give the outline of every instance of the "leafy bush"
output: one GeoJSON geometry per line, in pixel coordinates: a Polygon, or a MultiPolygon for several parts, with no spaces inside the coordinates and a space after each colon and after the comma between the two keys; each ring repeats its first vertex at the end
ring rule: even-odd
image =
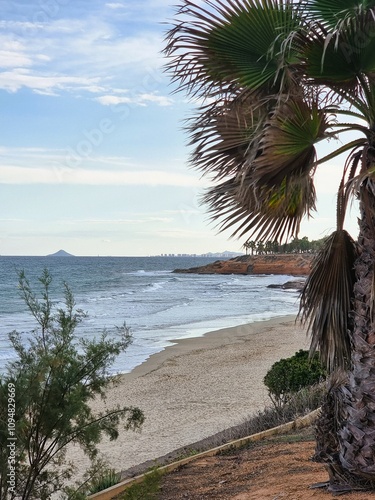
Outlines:
{"type": "MultiPolygon", "coordinates": [[[[114,383],[116,377],[110,376],[109,370],[116,356],[125,350],[131,342],[129,330],[125,325],[118,329],[117,339],[112,340],[105,331],[98,339],[90,340],[79,338],[73,332],[86,315],[80,310],[76,310],[73,296],[68,286],[64,284],[65,306],[55,311],[50,295],[51,276],[46,269],[39,279],[42,287],[42,299],[37,298],[23,272],[19,272],[19,286],[20,292],[37,324],[36,328],[26,335],[15,332],[8,334],[17,359],[8,365],[5,374],[0,375],[0,499],[12,498],[47,500],[56,492],[65,492],[66,481],[73,477],[74,465],[65,460],[67,446],[71,443],[78,443],[93,463],[98,453],[97,445],[105,433],[112,441],[118,437],[121,422],[125,429],[138,429],[145,417],[140,409],[118,405],[101,413],[96,413],[90,405],[91,401],[98,396],[105,400],[106,389],[114,383]],[[9,473],[14,473],[15,481],[9,481],[9,473]],[[12,451],[8,446],[12,438],[12,451]]],[[[74,496],[70,490],[69,498],[79,498],[74,496]]]]}
{"type": "Polygon", "coordinates": [[[293,356],[286,359],[282,359],[274,364],[267,373],[264,379],[264,383],[268,389],[270,397],[275,406],[279,408],[287,402],[290,398],[291,394],[295,393],[304,387],[310,386],[318,383],[325,378],[325,372],[317,353],[310,359],[308,351],[300,350],[293,356]]]}

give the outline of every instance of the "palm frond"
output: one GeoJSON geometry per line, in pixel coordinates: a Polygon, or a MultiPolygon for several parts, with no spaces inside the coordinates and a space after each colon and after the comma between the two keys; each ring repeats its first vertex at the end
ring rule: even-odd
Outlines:
{"type": "Polygon", "coordinates": [[[357,170],[361,164],[361,160],[363,153],[363,149],[352,148],[353,149],[345,163],[344,169],[337,195],[337,230],[343,230],[346,213],[349,200],[354,194],[353,184],[357,176],[357,170]]]}
{"type": "Polygon", "coordinates": [[[279,107],[266,128],[260,143],[262,153],[254,162],[254,180],[262,185],[278,185],[285,177],[308,174],[314,168],[316,157],[314,144],[331,136],[327,131],[331,125],[324,110],[319,110],[315,103],[309,106],[304,100],[298,99],[290,99],[279,107]]]}
{"type": "Polygon", "coordinates": [[[209,189],[202,200],[209,205],[212,220],[220,221],[218,225],[221,231],[232,229],[232,237],[241,237],[246,235],[247,239],[253,238],[265,241],[284,241],[297,236],[301,221],[305,216],[309,216],[315,208],[316,195],[312,179],[309,175],[291,177],[282,181],[279,185],[270,187],[253,184],[250,173],[245,179],[235,177],[209,189]]]}
{"type": "Polygon", "coordinates": [[[288,72],[288,63],[295,55],[290,45],[286,51],[283,44],[290,34],[300,28],[301,18],[299,9],[293,8],[291,1],[282,2],[275,0],[243,0],[236,2],[230,0],[225,2],[218,0],[214,3],[206,0],[201,4],[188,0],[181,0],[181,7],[175,16],[178,21],[166,35],[167,44],[164,51],[169,60],[166,69],[172,76],[172,81],[179,82],[180,88],[190,93],[206,93],[215,86],[222,88],[235,82],[239,86],[255,90],[264,86],[268,89],[275,85],[280,91],[280,82],[287,82],[282,72],[288,72]]]}
{"type": "Polygon", "coordinates": [[[365,15],[375,7],[375,0],[370,0],[307,0],[306,6],[314,17],[320,21],[322,20],[327,27],[331,29],[339,29],[352,20],[365,15]]]}
{"type": "Polygon", "coordinates": [[[265,123],[268,117],[268,107],[262,103],[262,99],[257,92],[241,92],[231,100],[224,100],[198,109],[197,116],[189,120],[187,129],[190,134],[190,145],[196,146],[191,156],[191,164],[195,167],[212,176],[214,180],[220,180],[237,173],[242,169],[246,170],[245,163],[250,161],[251,156],[256,157],[259,141],[258,137],[264,130],[265,123]]]}
{"type": "Polygon", "coordinates": [[[323,29],[312,37],[308,35],[306,39],[306,47],[304,51],[306,75],[317,83],[319,82],[332,88],[339,88],[353,94],[353,92],[363,90],[363,86],[358,85],[358,78],[364,75],[373,75],[375,68],[375,26],[374,19],[371,15],[371,21],[364,23],[358,18],[351,19],[342,31],[337,30],[328,34],[323,29]]]}
{"type": "Polygon", "coordinates": [[[350,358],[351,345],[350,330],[350,321],[349,316],[353,296],[354,272],[354,263],[356,256],[356,249],[353,238],[344,230],[340,229],[330,235],[314,260],[311,272],[301,294],[299,317],[303,323],[307,324],[311,339],[310,353],[312,354],[318,349],[322,360],[330,372],[339,367],[347,368],[350,358]]]}
{"type": "MultiPolygon", "coordinates": [[[[365,145],[364,147],[353,149],[346,162],[346,170],[350,164],[351,173],[345,185],[345,191],[347,192],[347,196],[357,196],[360,191],[366,194],[366,190],[360,189],[365,186],[371,191],[375,192],[373,189],[375,178],[375,167],[373,166],[373,150],[371,146],[365,145]],[[360,173],[357,173],[358,169],[360,173]]],[[[367,204],[366,195],[363,200],[363,209],[370,214],[371,208],[367,204]]],[[[372,220],[371,216],[368,220],[372,220]]]]}

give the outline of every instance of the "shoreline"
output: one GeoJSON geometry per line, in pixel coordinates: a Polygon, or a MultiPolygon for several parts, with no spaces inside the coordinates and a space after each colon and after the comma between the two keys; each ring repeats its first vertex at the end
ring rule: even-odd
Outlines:
{"type": "Polygon", "coordinates": [[[256,320],[249,323],[245,323],[234,326],[220,328],[208,331],[204,333],[189,337],[177,339],[168,339],[171,345],[165,346],[162,350],[152,354],[129,372],[120,374],[120,377],[125,377],[130,380],[147,374],[156,369],[169,358],[186,354],[197,349],[212,348],[237,343],[242,340],[249,340],[248,337],[252,335],[261,335],[265,329],[272,328],[278,325],[286,323],[291,324],[295,322],[296,315],[287,315],[285,316],[278,316],[265,320],[256,320]]]}
{"type": "MultiPolygon", "coordinates": [[[[136,406],[143,410],[146,420],[140,432],[121,431],[118,440],[110,442],[106,437],[98,447],[113,468],[122,471],[160,457],[243,422],[252,414],[270,404],[263,378],[273,363],[283,358],[292,356],[298,349],[308,349],[308,340],[305,332],[292,315],[208,332],[202,336],[183,339],[157,353],[153,354],[129,373],[118,375],[119,383],[107,391],[107,400],[93,402],[96,412],[119,404],[126,406],[136,406]]],[[[89,465],[78,446],[71,446],[67,458],[74,461],[79,471],[84,471],[89,465]]]]}

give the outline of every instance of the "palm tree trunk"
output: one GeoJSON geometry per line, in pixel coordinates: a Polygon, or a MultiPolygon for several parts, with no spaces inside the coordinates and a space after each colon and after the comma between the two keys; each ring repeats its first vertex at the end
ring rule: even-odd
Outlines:
{"type": "Polygon", "coordinates": [[[317,452],[314,459],[325,462],[329,473],[329,491],[340,492],[356,489],[375,489],[375,483],[375,305],[374,301],[375,285],[374,267],[375,261],[375,182],[368,180],[361,186],[360,199],[360,212],[358,245],[359,255],[355,263],[356,280],[354,290],[351,368],[345,376],[337,383],[337,374],[333,376],[327,398],[322,408],[322,413],[317,426],[317,452]]]}
{"type": "Polygon", "coordinates": [[[354,323],[352,339],[352,361],[347,387],[343,388],[343,415],[344,419],[342,428],[339,432],[340,450],[340,461],[344,468],[362,478],[369,479],[375,487],[375,350],[374,293],[375,233],[375,183],[369,179],[361,187],[360,202],[361,218],[359,222],[359,256],[355,264],[356,280],[354,288],[354,323]]]}

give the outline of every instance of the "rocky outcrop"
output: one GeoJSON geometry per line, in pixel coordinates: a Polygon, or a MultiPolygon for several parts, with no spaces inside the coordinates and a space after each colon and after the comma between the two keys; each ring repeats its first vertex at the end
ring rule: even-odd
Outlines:
{"type": "Polygon", "coordinates": [[[313,257],[311,254],[274,254],[270,255],[242,256],[224,261],[219,260],[207,265],[199,267],[195,267],[187,269],[177,269],[173,272],[180,273],[213,274],[277,274],[282,275],[305,276],[309,274],[313,257]]]}
{"type": "Polygon", "coordinates": [[[305,280],[303,279],[299,279],[297,280],[289,281],[285,283],[281,284],[271,284],[266,287],[269,288],[280,289],[285,290],[299,290],[299,291],[303,289],[305,284],[305,280]]]}

